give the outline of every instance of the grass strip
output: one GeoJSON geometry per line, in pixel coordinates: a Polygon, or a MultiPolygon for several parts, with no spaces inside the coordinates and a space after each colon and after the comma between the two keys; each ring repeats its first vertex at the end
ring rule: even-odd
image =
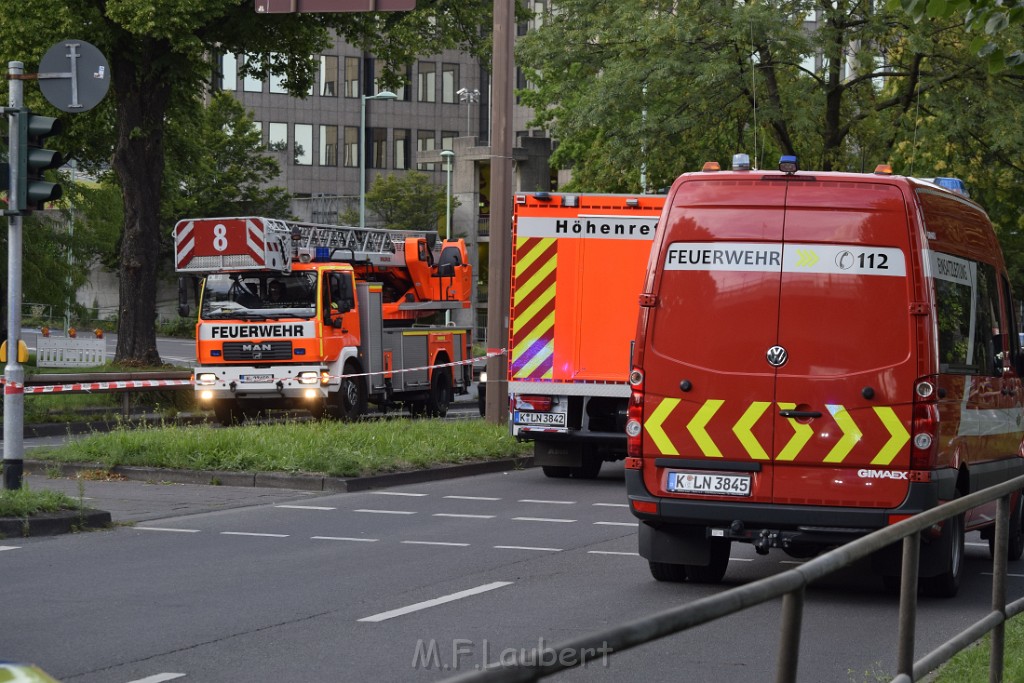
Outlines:
{"type": "MultiPolygon", "coordinates": [[[[991,645],[990,635],[986,635],[974,645],[960,652],[938,670],[930,680],[934,683],[989,683],[989,661],[991,645]]],[[[1008,621],[1005,625],[1004,669],[1002,681],[1024,681],[1024,657],[1018,656],[1024,649],[1024,620],[1018,616],[1008,621]]]]}
{"type": "Polygon", "coordinates": [[[96,433],[55,448],[33,450],[33,458],[47,461],[97,463],[107,466],[143,466],[177,469],[307,473],[331,476],[352,477],[527,455],[531,450],[531,444],[517,443],[508,433],[507,427],[480,419],[451,421],[399,419],[346,423],[327,421],[237,426],[225,429],[208,425],[119,428],[107,433],[96,433]]]}
{"type": "Polygon", "coordinates": [[[81,502],[74,499],[61,492],[46,490],[36,491],[25,488],[10,490],[6,489],[0,490],[0,518],[13,517],[28,517],[39,513],[56,512],[63,510],[81,510],[81,502]]]}

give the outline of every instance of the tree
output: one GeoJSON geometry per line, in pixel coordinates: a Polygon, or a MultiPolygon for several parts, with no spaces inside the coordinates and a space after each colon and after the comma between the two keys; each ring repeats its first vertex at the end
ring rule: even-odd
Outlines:
{"type": "MultiPolygon", "coordinates": [[[[224,51],[250,55],[243,70],[249,74],[282,73],[285,87],[297,97],[308,91],[317,70],[313,57],[327,46],[332,29],[362,49],[376,54],[388,67],[383,84],[398,82],[398,67],[410,62],[416,54],[433,54],[450,47],[480,54],[485,46],[491,3],[484,0],[420,0],[414,12],[343,14],[256,14],[251,0],[83,0],[72,4],[61,0],[34,0],[11,12],[0,13],[0,33],[5,37],[0,52],[8,60],[23,61],[29,73],[47,48],[67,36],[82,35],[102,51],[110,63],[111,89],[105,101],[91,112],[66,118],[72,129],[63,140],[65,150],[84,164],[102,167],[109,162],[123,192],[124,215],[119,262],[120,300],[117,360],[123,363],[159,363],[155,340],[155,296],[165,182],[168,124],[187,112],[206,90],[211,74],[210,57],[224,51]]],[[[26,98],[35,109],[46,110],[34,88],[26,88],[26,98]]]]}
{"type": "MultiPolygon", "coordinates": [[[[434,230],[444,218],[447,206],[446,201],[446,188],[434,185],[425,173],[412,172],[401,177],[391,174],[377,179],[366,193],[366,209],[380,218],[383,222],[385,228],[398,230],[421,229],[434,230]]],[[[359,219],[358,210],[349,210],[340,217],[342,224],[357,225],[359,219]]],[[[452,211],[459,205],[458,200],[452,198],[452,211]]]]}
{"type": "Polygon", "coordinates": [[[1020,43],[1019,39],[1009,44],[999,41],[1011,26],[1024,23],[1024,6],[1019,3],[1006,3],[1001,0],[888,0],[891,8],[901,8],[917,22],[927,19],[945,19],[962,15],[965,28],[974,35],[970,49],[988,61],[990,71],[1011,70],[1018,74],[1024,74],[1024,50],[1012,49],[1011,45],[1020,43]]]}

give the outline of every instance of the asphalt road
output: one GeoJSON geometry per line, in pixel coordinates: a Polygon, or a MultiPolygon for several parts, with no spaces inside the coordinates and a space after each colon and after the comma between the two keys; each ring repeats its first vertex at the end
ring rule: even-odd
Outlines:
{"type": "MultiPolygon", "coordinates": [[[[748,546],[735,547],[724,587],[655,583],[636,551],[636,525],[625,504],[621,465],[610,465],[597,481],[549,480],[535,468],[362,493],[319,495],[293,491],[147,485],[136,482],[86,482],[84,493],[98,507],[120,499],[114,521],[137,523],[105,531],[59,537],[0,540],[0,570],[5,592],[0,657],[34,662],[63,681],[81,683],[181,681],[437,681],[524,648],[551,644],[640,617],[790,568],[795,561],[780,553],[758,558],[748,546]]],[[[780,605],[772,604],[600,661],[554,680],[741,682],[774,680],[780,605]]],[[[856,568],[808,591],[799,681],[886,681],[895,671],[897,603],[869,573],[856,568]]],[[[990,583],[987,548],[971,536],[962,593],[956,600],[921,600],[917,644],[919,657],[988,611],[990,583]]],[[[1009,582],[1010,599],[1024,595],[1024,563],[1017,562],[1009,582]]],[[[33,478],[31,486],[76,487],[77,483],[33,478]]]]}

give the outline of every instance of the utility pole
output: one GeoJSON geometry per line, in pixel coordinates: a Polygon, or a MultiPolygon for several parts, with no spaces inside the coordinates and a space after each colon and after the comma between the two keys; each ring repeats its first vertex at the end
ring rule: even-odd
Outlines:
{"type": "Polygon", "coordinates": [[[486,395],[486,420],[496,424],[508,424],[508,320],[511,262],[512,138],[511,134],[513,49],[514,33],[514,0],[493,0],[493,115],[491,145],[490,218],[490,236],[488,289],[487,362],[488,389],[486,395]]]}
{"type": "Polygon", "coordinates": [[[9,135],[8,240],[8,286],[7,357],[5,373],[3,414],[4,418],[3,489],[21,489],[23,472],[24,370],[18,359],[21,324],[23,225],[19,194],[19,184],[24,170],[22,161],[27,150],[21,148],[21,137],[18,132],[23,102],[23,83],[21,79],[24,69],[23,62],[13,61],[9,63],[9,106],[11,110],[8,114],[9,135]]]}

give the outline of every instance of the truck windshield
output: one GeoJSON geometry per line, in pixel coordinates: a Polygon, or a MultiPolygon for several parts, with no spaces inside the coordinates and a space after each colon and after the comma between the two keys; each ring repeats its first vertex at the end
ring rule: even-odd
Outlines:
{"type": "Polygon", "coordinates": [[[274,272],[260,272],[243,274],[212,274],[206,278],[200,314],[203,319],[234,319],[311,318],[315,313],[315,287],[316,277],[314,273],[299,273],[285,274],[274,272]]]}

